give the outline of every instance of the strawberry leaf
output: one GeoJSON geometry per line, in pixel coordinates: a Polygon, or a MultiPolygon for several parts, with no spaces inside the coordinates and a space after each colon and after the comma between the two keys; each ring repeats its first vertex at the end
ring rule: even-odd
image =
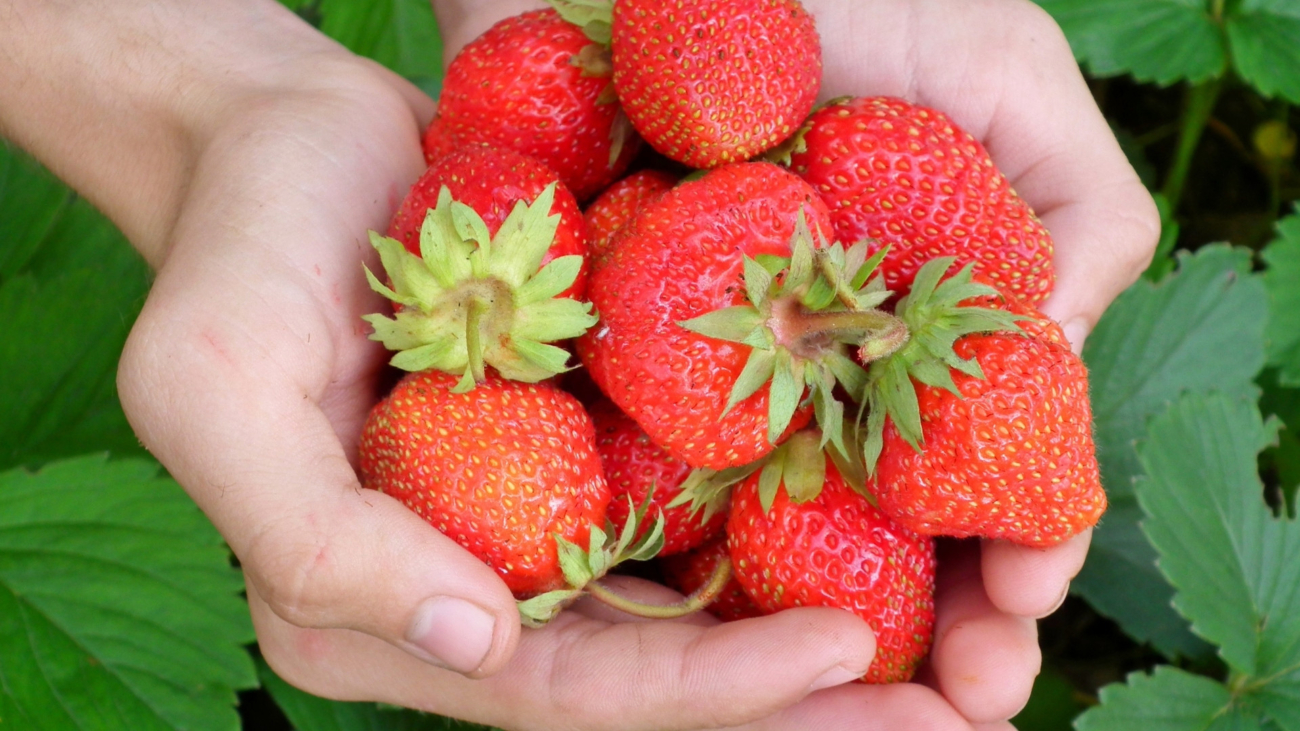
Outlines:
{"type": "Polygon", "coordinates": [[[1199,82],[1222,75],[1226,67],[1227,57],[1224,39],[1204,0],[1035,0],[1050,13],[1065,33],[1078,60],[1096,76],[1111,76],[1128,73],[1137,79],[1167,85],[1184,80],[1199,82]]]}
{"type": "Polygon", "coordinates": [[[1137,482],[1137,498],[1145,516],[1141,527],[1159,554],[1159,566],[1176,590],[1174,605],[1192,621],[1193,632],[1219,646],[1219,654],[1236,673],[1234,703],[1249,703],[1263,710],[1285,730],[1300,731],[1300,620],[1300,526],[1294,519],[1276,517],[1264,501],[1257,463],[1258,452],[1276,440],[1278,421],[1264,421],[1252,400],[1213,395],[1190,394],[1152,421],[1147,439],[1138,450],[1147,475],[1137,482]]]}
{"type": "Polygon", "coordinates": [[[1270,298],[1270,315],[1266,332],[1268,343],[1268,363],[1279,368],[1279,382],[1286,386],[1300,386],[1300,212],[1278,221],[1276,239],[1260,254],[1267,266],[1263,279],[1270,298]]]}
{"type": "Polygon", "coordinates": [[[1169,607],[1173,591],[1155,566],[1155,553],[1137,527],[1140,514],[1132,489],[1133,480],[1143,472],[1133,445],[1146,432],[1146,421],[1184,393],[1217,390],[1231,396],[1255,398],[1258,392],[1252,380],[1264,362],[1263,328],[1268,316],[1267,299],[1261,278],[1251,273],[1251,252],[1216,244],[1180,257],[1179,270],[1156,285],[1145,279],[1133,285],[1113,303],[1087,341],[1083,354],[1089,370],[1098,459],[1111,506],[1094,533],[1087,564],[1072,585],[1074,590],[1139,641],[1148,641],[1166,655],[1201,655],[1209,648],[1188,632],[1186,622],[1169,607]]]}
{"type": "Polygon", "coordinates": [[[1231,48],[1233,63],[1239,75],[1265,96],[1280,96],[1294,103],[1300,103],[1300,7],[1292,0],[1243,0],[1228,18],[1226,29],[1231,48]]]}
{"type": "Polygon", "coordinates": [[[18,470],[0,473],[0,658],[0,705],[5,723],[17,728],[238,729],[235,690],[256,685],[253,665],[242,645],[254,639],[240,578],[218,533],[174,481],[160,476],[157,464],[144,460],[107,461],[98,455],[52,463],[36,474],[18,470]]]}
{"type": "Polygon", "coordinates": [[[35,466],[53,459],[106,450],[121,455],[145,455],[118,404],[115,384],[117,365],[124,342],[152,281],[148,267],[109,221],[28,158],[0,143],[0,280],[0,442],[0,469],[20,465],[35,466]]]}
{"type": "Polygon", "coordinates": [[[1134,729],[1153,731],[1244,731],[1261,728],[1258,716],[1234,705],[1229,689],[1216,681],[1167,666],[1158,666],[1152,675],[1139,672],[1129,674],[1126,684],[1113,684],[1100,689],[1100,704],[1081,715],[1075,724],[1076,731],[1130,731],[1134,729]]]}

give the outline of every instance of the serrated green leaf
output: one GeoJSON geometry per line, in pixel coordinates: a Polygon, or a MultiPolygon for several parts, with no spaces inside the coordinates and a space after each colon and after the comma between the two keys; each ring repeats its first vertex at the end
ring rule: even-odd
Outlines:
{"type": "Polygon", "coordinates": [[[1276,229],[1278,237],[1264,249],[1261,256],[1267,266],[1263,279],[1270,301],[1268,325],[1266,331],[1268,343],[1268,363],[1279,367],[1279,380],[1282,385],[1300,386],[1300,213],[1295,213],[1279,221],[1276,229]]]}
{"type": "Polygon", "coordinates": [[[1247,250],[1217,245],[1202,248],[1194,255],[1180,255],[1180,270],[1157,285],[1142,279],[1114,301],[1086,343],[1083,357],[1089,368],[1097,454],[1111,506],[1094,534],[1088,562],[1071,587],[1100,611],[1119,622],[1125,631],[1140,641],[1149,641],[1167,655],[1201,655],[1209,648],[1186,630],[1186,622],[1171,609],[1172,590],[1155,567],[1155,554],[1136,526],[1140,515],[1131,490],[1132,480],[1142,472],[1133,444],[1145,433],[1146,421],[1185,391],[1203,393],[1213,390],[1253,399],[1258,391],[1252,380],[1264,361],[1263,327],[1267,319],[1267,298],[1260,277],[1251,273],[1251,255],[1247,250]]]}
{"type": "Polygon", "coordinates": [[[158,465],[146,460],[107,461],[97,455],[52,463],[36,474],[17,469],[0,474],[0,672],[0,693],[25,716],[41,721],[41,728],[238,729],[235,690],[255,686],[254,666],[242,645],[254,639],[240,578],[219,535],[179,486],[158,474],[158,465]]]}
{"type": "Polygon", "coordinates": [[[1226,20],[1226,28],[1234,66],[1238,74],[1266,97],[1280,96],[1294,103],[1300,103],[1300,5],[1292,0],[1244,0],[1226,20]]]}
{"type": "Polygon", "coordinates": [[[1219,646],[1219,653],[1234,670],[1248,678],[1241,683],[1283,729],[1300,729],[1300,584],[1300,523],[1275,517],[1263,500],[1263,488],[1257,473],[1257,454],[1276,437],[1277,422],[1264,422],[1252,400],[1213,395],[1189,394],[1152,421],[1147,439],[1138,450],[1147,475],[1137,482],[1137,499],[1146,516],[1141,527],[1159,554],[1159,566],[1176,590],[1174,605],[1192,621],[1193,632],[1219,646]]]}
{"type": "MultiPolygon", "coordinates": [[[[35,245],[22,241],[0,242],[0,250],[10,245],[19,249],[30,248],[18,274],[0,281],[0,394],[0,469],[23,464],[34,467],[45,461],[92,451],[110,450],[121,455],[144,455],[118,403],[115,384],[118,358],[152,279],[148,267],[111,224],[83,200],[73,200],[44,230],[29,229],[29,235],[42,237],[35,245]]],[[[17,184],[37,174],[19,174],[11,172],[10,183],[17,184]]],[[[6,155],[0,148],[0,163],[6,155]]]]}
{"type": "Polygon", "coordinates": [[[1167,85],[1183,80],[1201,82],[1222,74],[1226,67],[1226,54],[1223,36],[1209,12],[1205,0],[1034,0],[1054,17],[1068,38],[1075,55],[1096,76],[1108,76],[1129,73],[1139,80],[1167,85]]]}
{"type": "Polygon", "coordinates": [[[1129,675],[1126,684],[1111,684],[1100,691],[1101,704],[1084,713],[1075,723],[1076,731],[1204,731],[1249,731],[1259,728],[1259,720],[1233,707],[1232,696],[1226,687],[1210,679],[1167,666],[1158,666],[1152,675],[1138,672],[1129,675]]]}
{"type": "Polygon", "coordinates": [[[412,710],[395,708],[372,703],[332,701],[309,694],[290,685],[280,678],[264,662],[258,661],[258,673],[264,686],[296,731],[496,731],[490,727],[412,710]]]}

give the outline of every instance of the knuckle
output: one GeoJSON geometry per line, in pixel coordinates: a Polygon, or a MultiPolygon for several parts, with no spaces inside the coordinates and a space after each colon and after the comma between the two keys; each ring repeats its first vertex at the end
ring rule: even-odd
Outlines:
{"type": "Polygon", "coordinates": [[[329,538],[329,532],[271,523],[253,538],[242,560],[250,577],[256,584],[258,591],[274,613],[285,621],[298,627],[309,628],[339,626],[332,615],[337,607],[337,588],[341,578],[336,551],[329,538]]]}

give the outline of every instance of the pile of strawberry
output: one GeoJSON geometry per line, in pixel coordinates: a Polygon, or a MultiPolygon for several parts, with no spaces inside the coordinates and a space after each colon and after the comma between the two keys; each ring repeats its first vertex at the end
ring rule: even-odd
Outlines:
{"type": "Polygon", "coordinates": [[[519,600],[525,623],[541,624],[583,592],[653,617],[700,609],[734,620],[800,606],[840,606],[863,617],[877,634],[879,650],[866,682],[907,681],[929,649],[934,613],[935,536],[998,538],[1032,546],[1052,546],[1094,525],[1105,508],[1093,447],[1086,371],[1056,324],[1034,309],[1053,289],[1052,248],[1047,232],[976,141],[941,113],[891,98],[843,98],[813,110],[822,71],[813,19],[793,0],[552,0],[553,7],[501,21],[457,55],[446,76],[438,113],[423,139],[429,166],[394,218],[387,236],[371,234],[387,276],[366,275],[395,311],[366,317],[407,375],[369,416],[360,447],[364,485],[393,495],[498,571],[519,600]],[[638,607],[610,593],[597,580],[619,561],[671,555],[662,565],[666,581],[690,595],[680,607],[638,607]]]}

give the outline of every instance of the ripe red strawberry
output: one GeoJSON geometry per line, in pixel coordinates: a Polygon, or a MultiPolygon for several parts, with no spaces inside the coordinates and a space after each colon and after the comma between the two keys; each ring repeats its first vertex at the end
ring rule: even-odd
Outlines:
{"type": "MultiPolygon", "coordinates": [[[[403,243],[412,254],[420,255],[420,232],[428,210],[435,207],[442,187],[447,187],[453,199],[471,207],[482,217],[489,234],[495,234],[519,201],[532,202],[549,186],[560,180],[554,172],[535,158],[504,148],[478,144],[467,144],[459,147],[430,166],[412,187],[391,222],[387,235],[403,243]]],[[[542,266],[556,258],[569,255],[588,257],[586,227],[574,196],[562,185],[557,185],[551,211],[561,219],[551,244],[542,260],[542,266]]],[[[588,269],[585,263],[576,280],[560,295],[580,300],[585,292],[588,269]]]]}
{"type": "Polygon", "coordinates": [[[876,636],[876,657],[863,680],[871,684],[909,681],[930,647],[933,633],[935,557],[933,540],[898,525],[849,486],[834,463],[826,463],[824,480],[813,496],[796,503],[785,477],[770,499],[762,494],[763,473],[754,474],[734,491],[727,530],[736,579],[759,608],[768,613],[794,607],[829,606],[850,610],[869,623],[876,636]]]}
{"type": "Polygon", "coordinates": [[[664,543],[658,554],[664,556],[689,550],[720,532],[726,517],[725,500],[709,506],[704,514],[697,514],[688,503],[669,508],[669,504],[680,494],[682,484],[692,472],[692,467],[673,458],[653,443],[636,423],[608,401],[601,401],[589,410],[596,432],[596,446],[612,496],[608,517],[614,525],[621,525],[629,518],[630,506],[641,506],[653,488],[649,514],[661,509],[663,517],[664,543]]]}
{"type": "Polygon", "coordinates": [[[696,168],[707,168],[748,159],[780,143],[797,129],[814,105],[821,81],[821,47],[813,19],[796,0],[618,0],[613,6],[611,36],[615,87],[633,126],[651,146],[668,157],[696,168]]]}
{"type": "MultiPolygon", "coordinates": [[[[729,399],[753,348],[692,332],[678,323],[747,301],[742,277],[747,257],[787,256],[801,210],[818,231],[825,226],[825,209],[807,184],[776,166],[763,163],[745,163],[720,168],[698,180],[682,184],[642,208],[621,234],[620,243],[596,267],[588,292],[602,320],[578,342],[578,352],[598,386],[666,452],[692,466],[720,469],[754,462],[770,451],[785,427],[769,438],[769,388],[759,386],[750,396],[728,408],[729,399]]],[[[803,426],[812,414],[804,407],[789,417],[790,430],[803,426]]],[[[802,400],[803,384],[799,383],[793,400],[802,400]]]]}
{"type": "Polygon", "coordinates": [[[449,150],[472,143],[490,143],[536,157],[554,170],[578,199],[588,199],[618,177],[635,155],[640,142],[627,123],[612,92],[608,57],[604,50],[587,39],[579,28],[561,19],[554,10],[540,10],[502,20],[459,52],[444,77],[437,118],[425,137],[426,160],[432,165],[449,150]]]}
{"type": "MultiPolygon", "coordinates": [[[[978,329],[948,333],[957,336],[946,359],[916,340],[872,366],[879,378],[868,399],[874,412],[881,413],[867,431],[880,437],[873,490],[881,508],[900,523],[923,534],[996,538],[1037,547],[1055,545],[1095,524],[1107,506],[1095,456],[1086,368],[1055,323],[1026,305],[1008,300],[1001,309],[1020,316],[1019,332],[978,329]],[[911,405],[900,403],[898,395],[914,389],[911,405]],[[909,387],[897,381],[897,374],[911,373],[909,387]]],[[[899,315],[915,330],[961,311],[970,317],[969,293],[969,269],[935,288],[936,274],[946,262],[923,268],[909,297],[899,303],[899,315]]],[[[930,327],[932,340],[943,340],[941,328],[930,327]]]]}
{"type": "MultiPolygon", "coordinates": [[[[726,534],[721,534],[694,550],[669,557],[662,562],[666,584],[684,594],[690,595],[708,582],[722,558],[729,555],[726,534]]],[[[733,575],[720,595],[706,607],[706,611],[724,621],[732,621],[761,616],[765,614],[748,596],[733,575]]]]}
{"type": "Polygon", "coordinates": [[[365,425],[359,447],[363,485],[392,495],[497,571],[517,597],[526,597],[566,586],[557,556],[556,536],[586,547],[591,525],[603,526],[610,495],[594,444],[594,431],[590,420],[576,399],[548,384],[521,384],[490,376],[469,393],[453,393],[457,378],[433,370],[407,374],[388,397],[374,407],[365,425]]]}
{"type": "Polygon", "coordinates": [[[610,246],[615,234],[624,226],[645,203],[656,199],[675,185],[677,181],[676,177],[668,173],[655,170],[644,170],[632,174],[612,184],[588,205],[584,213],[589,239],[589,255],[593,262],[603,256],[610,246]]]}
{"type": "Polygon", "coordinates": [[[1054,284],[1051,237],[1031,209],[1010,187],[981,144],[942,113],[889,97],[845,99],[820,109],[809,118],[789,158],[789,166],[817,189],[829,207],[837,240],[851,243],[870,237],[874,250],[891,247],[881,267],[888,289],[905,294],[921,265],[936,257],[955,256],[960,264],[971,263],[1003,293],[1035,304],[1045,300],[1054,284]]]}
{"type": "Polygon", "coordinates": [[[391,224],[392,239],[372,234],[372,244],[379,251],[389,283],[385,284],[367,270],[372,288],[396,303],[396,316],[369,315],[365,318],[375,328],[372,337],[397,353],[390,363],[411,372],[431,368],[464,376],[457,388],[464,391],[483,379],[489,366],[509,380],[540,382],[566,370],[571,353],[558,343],[580,335],[597,320],[589,304],[578,300],[585,288],[585,226],[574,200],[545,165],[516,152],[473,144],[443,157],[416,182],[391,224]]]}

